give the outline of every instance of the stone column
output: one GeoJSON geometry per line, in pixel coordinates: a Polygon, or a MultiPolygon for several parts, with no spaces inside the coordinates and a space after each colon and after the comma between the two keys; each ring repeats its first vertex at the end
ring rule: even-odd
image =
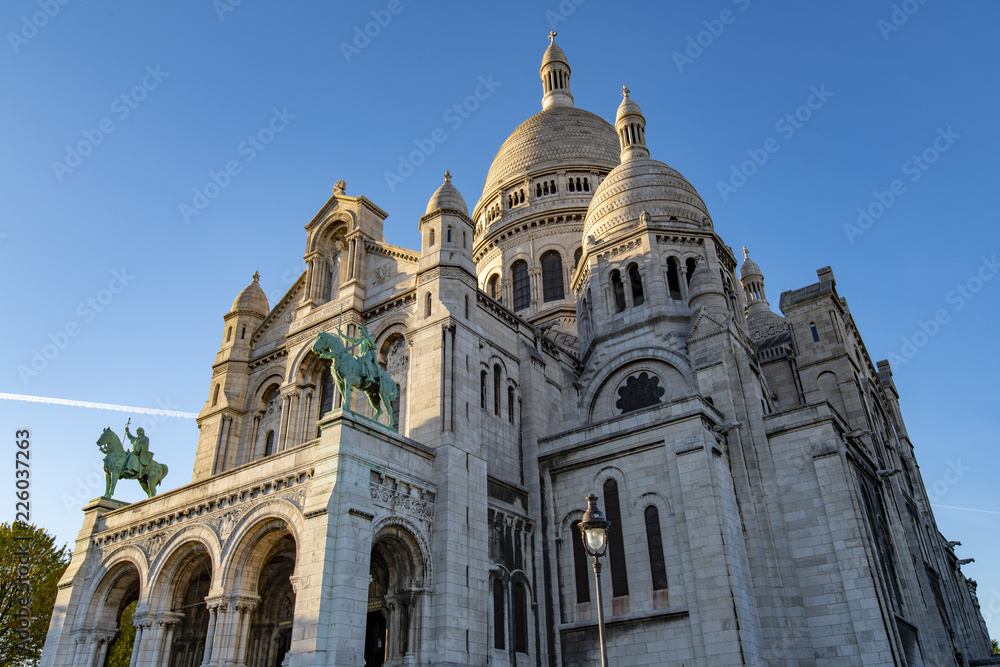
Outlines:
{"type": "Polygon", "coordinates": [[[174,633],[177,627],[182,621],[184,617],[183,613],[169,612],[161,614],[158,624],[160,628],[160,637],[155,651],[150,662],[152,667],[168,667],[169,660],[172,648],[174,633]]]}
{"type": "Polygon", "coordinates": [[[220,603],[216,601],[211,602],[206,598],[206,605],[210,614],[206,637],[206,644],[204,650],[203,661],[199,664],[203,667],[210,665],[214,647],[214,641],[216,628],[218,621],[218,614],[220,603]]]}
{"type": "Polygon", "coordinates": [[[287,443],[290,415],[290,409],[291,397],[287,394],[282,394],[281,399],[281,414],[279,418],[279,432],[276,444],[276,452],[284,451],[287,443]]]}
{"type": "Polygon", "coordinates": [[[85,632],[81,632],[75,637],[72,654],[72,665],[85,664],[84,659],[87,650],[86,646],[89,640],[89,635],[85,632]]]}
{"type": "Polygon", "coordinates": [[[91,663],[92,667],[100,667],[104,664],[109,646],[114,637],[114,634],[101,634],[96,636],[96,647],[93,662],[91,663]]]}
{"type": "Polygon", "coordinates": [[[249,625],[251,614],[259,602],[260,598],[256,596],[240,595],[234,595],[229,599],[228,606],[234,612],[229,620],[225,653],[221,655],[220,663],[224,665],[237,665],[245,667],[245,658],[249,625]]]}

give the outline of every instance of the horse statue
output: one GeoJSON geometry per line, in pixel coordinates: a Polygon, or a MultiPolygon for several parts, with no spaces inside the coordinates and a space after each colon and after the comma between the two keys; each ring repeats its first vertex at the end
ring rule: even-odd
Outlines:
{"type": "Polygon", "coordinates": [[[154,460],[147,466],[138,465],[133,452],[124,449],[118,436],[109,427],[104,429],[97,442],[100,452],[106,455],[103,460],[103,465],[106,477],[106,489],[103,497],[108,499],[112,498],[118,479],[137,479],[144,492],[151,498],[156,495],[156,488],[168,473],[168,467],[154,460]]]}
{"type": "Polygon", "coordinates": [[[357,388],[366,394],[375,412],[373,419],[376,423],[383,412],[383,405],[388,416],[388,426],[393,429],[397,428],[394,422],[391,402],[397,397],[398,389],[395,381],[376,363],[369,364],[376,370],[377,375],[366,372],[364,360],[353,355],[338,336],[321,331],[313,347],[313,351],[322,358],[332,359],[331,372],[336,385],[343,397],[344,409],[349,411],[351,389],[357,388]]]}

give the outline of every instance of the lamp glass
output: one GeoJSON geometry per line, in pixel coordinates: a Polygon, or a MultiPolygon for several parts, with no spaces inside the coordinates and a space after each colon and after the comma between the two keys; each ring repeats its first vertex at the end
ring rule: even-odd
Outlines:
{"type": "Polygon", "coordinates": [[[584,530],[585,539],[589,550],[592,554],[602,554],[606,545],[606,538],[607,532],[605,527],[600,527],[592,526],[584,530]]]}

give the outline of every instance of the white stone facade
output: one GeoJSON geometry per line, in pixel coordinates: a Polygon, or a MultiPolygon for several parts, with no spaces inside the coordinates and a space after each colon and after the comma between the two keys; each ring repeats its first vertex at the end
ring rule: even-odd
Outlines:
{"type": "Polygon", "coordinates": [[[500,149],[472,215],[448,175],[419,220],[423,246],[417,252],[382,242],[384,212],[363,196],[349,196],[342,181],[306,228],[305,272],[278,303],[269,305],[256,276],[223,319],[222,343],[213,366],[191,484],[133,505],[100,499],[89,504],[58,598],[41,664],[100,667],[120,632],[120,612],[136,601],[133,667],[364,665],[590,665],[599,662],[593,574],[576,528],[592,491],[613,524],[602,578],[610,662],[615,665],[968,665],[988,655],[989,643],[971,582],[935,526],[887,362],[872,363],[830,269],[819,270],[819,282],[781,295],[781,317],[769,308],[761,269],[745,255],[743,266],[715,231],[705,203],[679,172],[649,156],[644,115],[625,89],[615,125],[573,106],[568,58],[553,41],[542,60],[543,111],[522,123],[500,149]],[[347,411],[312,343],[322,331],[356,334],[362,324],[373,334],[380,362],[399,385],[398,433],[367,418],[373,411],[357,391],[347,411]]]}

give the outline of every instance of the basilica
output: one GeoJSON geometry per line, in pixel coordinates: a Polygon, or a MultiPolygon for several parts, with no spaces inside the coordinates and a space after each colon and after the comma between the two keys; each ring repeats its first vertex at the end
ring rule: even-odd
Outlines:
{"type": "Polygon", "coordinates": [[[304,272],[282,298],[270,304],[256,274],[224,315],[202,410],[192,482],[131,505],[104,497],[90,503],[59,591],[41,665],[101,667],[120,641],[125,607],[133,608],[132,667],[380,665],[569,667],[600,664],[598,602],[602,603],[608,660],[611,665],[988,665],[990,644],[971,580],[935,522],[887,361],[872,361],[830,267],[820,268],[813,282],[768,301],[764,268],[722,240],[698,191],[678,171],[649,154],[644,113],[625,87],[614,123],[574,106],[569,60],[552,35],[541,61],[542,109],[518,126],[500,147],[472,210],[448,173],[419,218],[420,249],[393,246],[383,239],[384,210],[342,181],[304,229],[304,272]],[[363,341],[396,388],[377,419],[363,392],[352,391],[346,404],[326,358],[313,348],[322,333],[363,341]],[[591,493],[610,523],[599,591],[579,527],[591,493]]]}

